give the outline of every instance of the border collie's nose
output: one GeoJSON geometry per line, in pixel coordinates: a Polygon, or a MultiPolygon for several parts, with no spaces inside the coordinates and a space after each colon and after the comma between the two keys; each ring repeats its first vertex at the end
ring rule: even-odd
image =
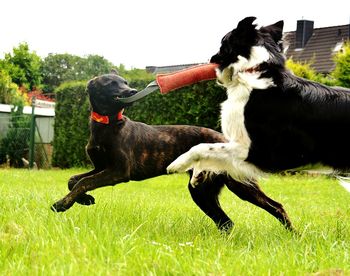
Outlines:
{"type": "Polygon", "coordinates": [[[221,60],[219,54],[218,53],[214,55],[213,55],[210,60],[210,63],[219,63],[221,60]]]}

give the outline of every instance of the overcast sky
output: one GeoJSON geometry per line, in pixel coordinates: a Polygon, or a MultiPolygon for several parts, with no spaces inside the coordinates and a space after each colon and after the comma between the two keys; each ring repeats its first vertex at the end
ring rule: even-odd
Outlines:
{"type": "Polygon", "coordinates": [[[349,24],[350,18],[350,1],[344,0],[321,1],[307,0],[292,0],[288,1],[276,0],[255,0],[250,1],[224,0],[174,0],[170,1],[144,0],[86,0],[82,1],[72,0],[0,0],[0,58],[5,53],[9,52],[21,42],[27,42],[31,50],[44,57],[49,53],[68,53],[82,56],[90,54],[102,55],[116,65],[123,64],[128,68],[143,68],[148,65],[168,65],[205,62],[218,50],[222,36],[235,27],[238,21],[247,16],[256,16],[258,25],[267,25],[284,19],[286,32],[296,30],[296,20],[301,19],[314,20],[316,28],[321,27],[349,24]]]}

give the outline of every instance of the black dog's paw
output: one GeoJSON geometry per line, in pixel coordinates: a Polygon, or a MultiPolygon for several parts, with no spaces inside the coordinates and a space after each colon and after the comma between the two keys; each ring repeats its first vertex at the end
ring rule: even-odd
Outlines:
{"type": "Polygon", "coordinates": [[[95,200],[93,196],[86,194],[82,194],[84,195],[80,195],[77,199],[76,202],[82,205],[91,205],[95,204],[95,200]]]}
{"type": "Polygon", "coordinates": [[[64,198],[60,200],[56,202],[56,203],[51,206],[51,210],[55,212],[64,212],[68,210],[69,208],[73,206],[74,202],[67,202],[67,199],[64,198]]]}
{"type": "Polygon", "coordinates": [[[65,207],[62,200],[58,201],[51,206],[50,209],[55,212],[63,212],[67,210],[68,208],[65,207]]]}

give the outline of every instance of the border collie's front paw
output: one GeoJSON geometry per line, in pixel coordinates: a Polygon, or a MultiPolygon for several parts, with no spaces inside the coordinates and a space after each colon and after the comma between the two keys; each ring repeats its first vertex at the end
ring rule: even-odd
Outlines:
{"type": "Polygon", "coordinates": [[[167,167],[167,171],[168,173],[185,172],[190,169],[191,169],[192,164],[191,159],[189,153],[185,153],[180,156],[167,167]]]}

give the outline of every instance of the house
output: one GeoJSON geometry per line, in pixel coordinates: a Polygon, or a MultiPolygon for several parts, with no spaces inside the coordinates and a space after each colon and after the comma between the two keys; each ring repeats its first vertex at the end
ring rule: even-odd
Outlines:
{"type": "Polygon", "coordinates": [[[287,58],[291,58],[295,61],[311,63],[311,66],[316,72],[326,74],[330,72],[334,69],[335,65],[333,58],[337,52],[341,51],[342,47],[347,40],[349,40],[350,34],[350,24],[320,28],[314,28],[314,22],[307,20],[297,20],[297,27],[296,31],[288,32],[284,33],[284,50],[287,58]]]}
{"type": "MultiPolygon", "coordinates": [[[[350,36],[350,24],[320,28],[314,28],[314,22],[309,20],[297,20],[297,31],[286,32],[284,35],[284,50],[287,58],[291,58],[295,61],[311,63],[312,68],[319,73],[327,74],[333,70],[335,66],[333,58],[336,53],[341,50],[345,41],[349,40],[350,36]]],[[[147,66],[146,71],[153,74],[168,73],[184,69],[191,66],[198,65],[198,63],[186,64],[166,66],[147,66]]]]}

